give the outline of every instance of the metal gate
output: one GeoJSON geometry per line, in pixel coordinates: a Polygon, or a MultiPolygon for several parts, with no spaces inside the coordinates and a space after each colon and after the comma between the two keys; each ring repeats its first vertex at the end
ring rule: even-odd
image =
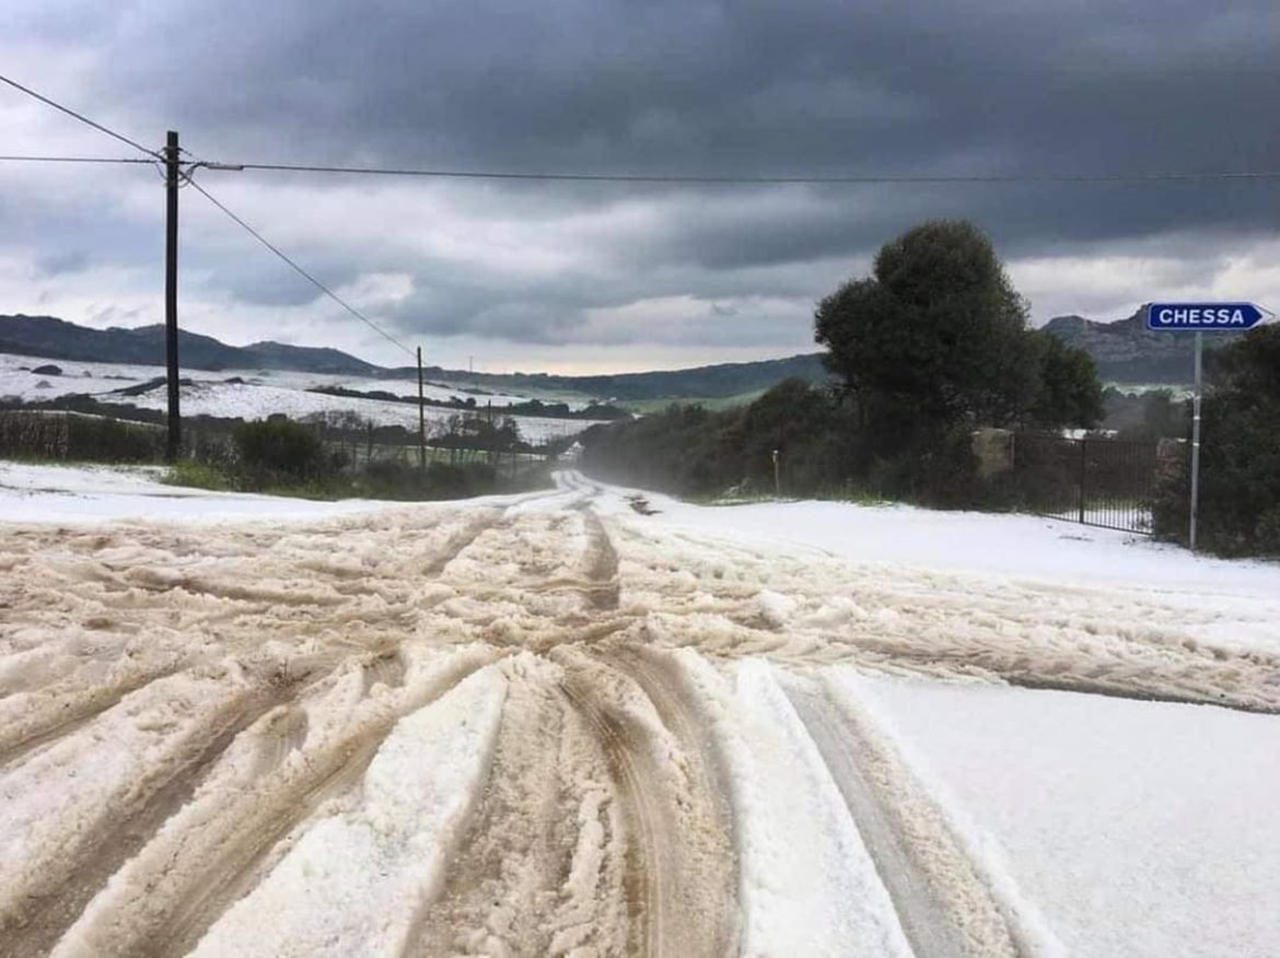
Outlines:
{"type": "Polygon", "coordinates": [[[1151,513],[1158,468],[1158,443],[1107,439],[1071,439],[1055,436],[1020,434],[1014,437],[1013,467],[1020,495],[1026,508],[1040,515],[1096,526],[1143,534],[1151,534],[1151,513]]]}

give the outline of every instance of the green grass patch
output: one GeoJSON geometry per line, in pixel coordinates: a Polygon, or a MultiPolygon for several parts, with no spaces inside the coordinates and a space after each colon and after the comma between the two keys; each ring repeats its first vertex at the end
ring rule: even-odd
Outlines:
{"type": "Polygon", "coordinates": [[[218,491],[233,491],[237,488],[229,475],[221,469],[205,462],[190,460],[180,460],[169,467],[163,475],[161,481],[169,485],[190,487],[218,491]]]}

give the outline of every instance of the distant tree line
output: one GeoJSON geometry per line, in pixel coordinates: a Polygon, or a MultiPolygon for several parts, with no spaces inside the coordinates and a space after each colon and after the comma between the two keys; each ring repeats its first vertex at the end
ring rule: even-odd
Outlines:
{"type": "MultiPolygon", "coordinates": [[[[498,405],[480,405],[474,396],[460,397],[454,396],[447,400],[424,398],[421,404],[432,407],[464,410],[494,414],[502,416],[535,416],[545,418],[584,420],[609,420],[630,418],[631,414],[626,410],[613,405],[593,401],[586,406],[575,410],[563,402],[546,402],[536,399],[498,405]]],[[[315,393],[343,397],[368,399],[417,405],[419,397],[398,395],[385,390],[360,391],[338,386],[320,386],[306,390],[315,393]]]]}

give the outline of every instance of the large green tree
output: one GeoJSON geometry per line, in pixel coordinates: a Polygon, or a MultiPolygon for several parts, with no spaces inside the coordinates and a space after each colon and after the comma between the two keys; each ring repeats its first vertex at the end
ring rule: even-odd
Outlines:
{"type": "Polygon", "coordinates": [[[875,258],[872,277],[851,280],[820,302],[815,315],[815,340],[827,347],[826,364],[839,376],[859,407],[863,428],[880,454],[936,442],[938,437],[965,425],[1092,425],[1101,413],[1100,392],[1091,362],[1085,354],[1027,330],[1027,303],[1014,289],[986,234],[968,221],[932,221],[912,229],[883,246],[875,258]]]}

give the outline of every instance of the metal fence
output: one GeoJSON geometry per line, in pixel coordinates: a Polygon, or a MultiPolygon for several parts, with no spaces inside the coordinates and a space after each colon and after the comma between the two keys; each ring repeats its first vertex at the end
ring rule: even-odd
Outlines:
{"type": "Polygon", "coordinates": [[[1020,494],[1027,509],[1044,516],[1135,533],[1150,534],[1152,530],[1152,508],[1159,468],[1158,443],[1097,438],[1075,439],[1041,435],[1017,434],[1013,442],[1013,469],[1020,494]]]}

